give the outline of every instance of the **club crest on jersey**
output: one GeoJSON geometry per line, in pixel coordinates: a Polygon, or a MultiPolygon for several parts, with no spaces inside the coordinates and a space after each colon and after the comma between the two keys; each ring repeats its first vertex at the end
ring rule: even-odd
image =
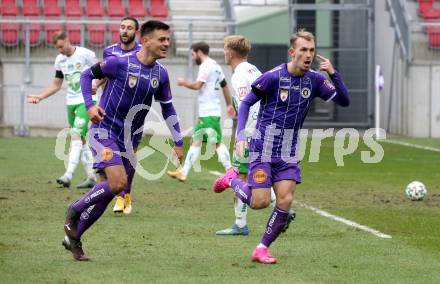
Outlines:
{"type": "Polygon", "coordinates": [[[80,64],[79,62],[75,64],[76,70],[81,70],[81,62],[80,64]]]}
{"type": "Polygon", "coordinates": [[[302,88],[301,92],[301,96],[304,98],[306,98],[306,99],[310,97],[311,93],[311,90],[309,88],[305,87],[306,88],[302,88]]]}
{"type": "Polygon", "coordinates": [[[111,160],[113,157],[113,153],[112,149],[108,147],[104,147],[101,152],[101,160],[105,162],[111,160]]]}
{"type": "Polygon", "coordinates": [[[284,103],[286,101],[289,95],[289,91],[286,89],[280,89],[280,94],[279,92],[280,98],[284,103]]]}
{"type": "Polygon", "coordinates": [[[158,87],[159,83],[159,82],[158,78],[154,77],[151,79],[151,87],[156,88],[158,87]]]}
{"type": "Polygon", "coordinates": [[[137,81],[137,77],[133,76],[131,76],[130,75],[128,84],[130,88],[132,88],[136,85],[137,81]]]}

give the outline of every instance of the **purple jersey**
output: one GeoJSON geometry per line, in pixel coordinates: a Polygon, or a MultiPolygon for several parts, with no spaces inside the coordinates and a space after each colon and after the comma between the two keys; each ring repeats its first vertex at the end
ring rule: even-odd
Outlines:
{"type": "Polygon", "coordinates": [[[103,59],[105,59],[109,56],[118,56],[118,57],[130,52],[137,51],[138,51],[141,49],[142,45],[138,43],[135,43],[135,45],[132,49],[128,50],[122,49],[121,47],[121,43],[119,42],[112,45],[106,47],[103,51],[103,59]]]}
{"type": "Polygon", "coordinates": [[[291,162],[298,162],[297,157],[299,135],[298,135],[310,106],[313,99],[318,97],[326,101],[332,100],[339,92],[343,96],[348,96],[347,91],[338,73],[331,76],[333,82],[335,83],[336,87],[322,74],[312,70],[308,71],[303,76],[294,76],[289,73],[287,69],[287,64],[282,64],[259,77],[252,85],[253,92],[260,100],[260,108],[257,120],[256,130],[250,143],[250,151],[257,155],[250,159],[268,161],[272,158],[286,158],[291,162]]]}
{"type": "Polygon", "coordinates": [[[162,104],[168,104],[172,102],[169,79],[168,74],[164,66],[157,62],[148,66],[141,63],[136,56],[136,52],[132,52],[119,57],[111,56],[100,63],[101,71],[108,79],[98,106],[103,107],[105,114],[104,119],[98,124],[93,124],[91,128],[98,128],[107,130],[110,138],[114,139],[123,150],[126,144],[130,138],[133,147],[137,146],[142,136],[143,125],[152,103],[153,98],[162,104]]]}

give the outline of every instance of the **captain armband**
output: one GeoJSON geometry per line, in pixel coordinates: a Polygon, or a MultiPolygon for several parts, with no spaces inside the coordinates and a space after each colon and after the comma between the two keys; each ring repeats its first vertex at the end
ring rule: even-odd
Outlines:
{"type": "Polygon", "coordinates": [[[223,79],[220,83],[220,85],[223,89],[227,84],[227,83],[225,79],[223,79]]]}
{"type": "Polygon", "coordinates": [[[105,76],[102,71],[101,67],[99,63],[94,64],[91,68],[91,71],[94,77],[94,78],[98,79],[102,79],[106,77],[105,76]]]}

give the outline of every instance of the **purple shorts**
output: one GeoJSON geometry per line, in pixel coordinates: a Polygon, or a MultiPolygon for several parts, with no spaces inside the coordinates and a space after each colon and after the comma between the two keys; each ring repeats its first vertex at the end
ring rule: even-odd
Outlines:
{"type": "Polygon", "coordinates": [[[102,139],[95,135],[89,142],[92,152],[94,156],[94,161],[93,168],[97,170],[98,173],[103,173],[104,168],[111,166],[118,165],[123,165],[127,173],[133,171],[136,164],[134,152],[131,161],[123,149],[121,153],[121,148],[115,140],[110,138],[108,139],[102,139]]]}
{"type": "Polygon", "coordinates": [[[271,188],[274,182],[285,180],[294,180],[297,184],[301,184],[301,171],[300,166],[296,163],[287,163],[281,159],[277,159],[270,162],[263,162],[257,161],[249,163],[248,180],[248,184],[253,188],[271,188]]]}

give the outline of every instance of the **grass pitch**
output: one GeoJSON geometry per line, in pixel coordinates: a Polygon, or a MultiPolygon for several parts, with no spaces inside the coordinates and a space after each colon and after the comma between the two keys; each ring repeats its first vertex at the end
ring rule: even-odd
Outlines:
{"type": "MultiPolygon", "coordinates": [[[[308,152],[302,164],[303,180],[296,193],[296,199],[302,202],[391,235],[393,239],[381,239],[371,234],[320,216],[296,204],[297,218],[288,231],[280,237],[270,250],[278,258],[279,264],[270,266],[250,262],[250,254],[260,238],[271,210],[249,211],[248,218],[251,234],[247,237],[216,237],[214,231],[228,227],[234,220],[231,193],[215,194],[210,190],[214,178],[207,170],[222,170],[216,159],[202,162],[202,172],[191,173],[186,183],[179,183],[165,176],[155,181],[148,181],[136,175],[133,187],[134,210],[130,216],[113,215],[110,205],[103,217],[82,237],[86,253],[93,259],[89,263],[74,262],[71,254],[62,247],[64,213],[67,205],[81,196],[85,191],[58,188],[54,179],[63,173],[63,162],[56,159],[54,154],[55,140],[38,138],[0,138],[0,283],[400,283],[440,283],[440,190],[439,153],[384,143],[385,156],[381,163],[373,164],[362,164],[360,151],[369,149],[363,145],[354,153],[344,158],[344,167],[337,167],[333,157],[333,139],[325,139],[321,149],[319,163],[308,163],[308,152]],[[411,202],[404,196],[404,188],[411,180],[421,180],[428,188],[428,197],[422,202],[411,202]]],[[[142,161],[143,168],[158,174],[165,166],[165,157],[159,153],[142,161]]],[[[411,142],[440,148],[440,140],[411,140],[411,142]]],[[[80,164],[72,184],[79,183],[85,175],[80,164]]]]}

